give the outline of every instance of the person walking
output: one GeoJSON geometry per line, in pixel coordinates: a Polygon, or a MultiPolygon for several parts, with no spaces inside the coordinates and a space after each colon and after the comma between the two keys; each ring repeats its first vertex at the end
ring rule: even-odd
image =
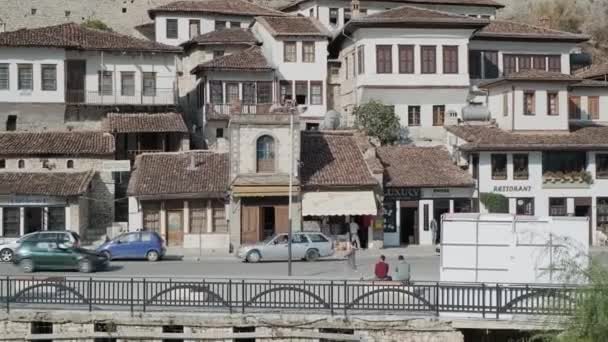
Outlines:
{"type": "Polygon", "coordinates": [[[358,233],[359,233],[359,226],[351,217],[351,223],[350,221],[349,227],[350,237],[351,243],[355,244],[357,248],[361,248],[361,245],[358,233]]]}
{"type": "Polygon", "coordinates": [[[400,281],[405,283],[409,283],[410,281],[410,264],[406,262],[403,256],[404,255],[399,255],[398,260],[394,268],[394,270],[392,278],[394,281],[400,281]]]}
{"type": "Polygon", "coordinates": [[[356,263],[356,251],[357,247],[354,244],[352,240],[346,244],[347,248],[346,259],[347,257],[347,264],[351,270],[357,270],[356,263]]]}
{"type": "Polygon", "coordinates": [[[438,224],[434,217],[430,223],[430,227],[432,234],[432,242],[433,244],[437,244],[438,242],[438,224]]]}

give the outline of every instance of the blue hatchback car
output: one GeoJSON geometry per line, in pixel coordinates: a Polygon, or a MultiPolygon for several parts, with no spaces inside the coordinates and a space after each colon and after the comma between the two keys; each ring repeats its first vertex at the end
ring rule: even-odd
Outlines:
{"type": "Polygon", "coordinates": [[[163,240],[156,232],[146,231],[133,232],[125,233],[111,240],[106,242],[97,248],[98,252],[106,256],[109,260],[116,259],[146,259],[149,261],[158,261],[164,256],[166,251],[163,240]]]}

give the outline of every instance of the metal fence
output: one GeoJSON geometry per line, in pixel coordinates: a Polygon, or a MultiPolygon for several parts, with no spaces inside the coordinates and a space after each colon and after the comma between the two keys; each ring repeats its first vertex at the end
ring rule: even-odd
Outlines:
{"type": "Polygon", "coordinates": [[[349,313],[372,312],[393,312],[438,315],[442,313],[457,313],[498,319],[503,315],[523,314],[530,315],[570,315],[585,292],[584,288],[572,286],[493,285],[477,284],[419,283],[349,281],[271,280],[183,280],[134,278],[128,279],[7,277],[0,279],[0,296],[5,306],[5,310],[34,308],[106,310],[115,309],[144,312],[171,308],[204,311],[248,312],[269,311],[290,311],[348,315],[349,313]]]}

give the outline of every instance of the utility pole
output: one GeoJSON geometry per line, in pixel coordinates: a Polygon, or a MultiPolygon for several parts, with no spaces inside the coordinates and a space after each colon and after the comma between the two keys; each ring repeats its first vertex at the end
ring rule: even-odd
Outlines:
{"type": "Polygon", "coordinates": [[[290,100],[289,109],[290,123],[289,134],[290,138],[289,145],[290,152],[289,163],[289,171],[288,210],[288,276],[292,276],[292,239],[293,235],[292,218],[292,214],[293,176],[294,152],[293,150],[294,146],[293,140],[294,136],[293,131],[293,117],[295,113],[295,104],[290,100]]]}

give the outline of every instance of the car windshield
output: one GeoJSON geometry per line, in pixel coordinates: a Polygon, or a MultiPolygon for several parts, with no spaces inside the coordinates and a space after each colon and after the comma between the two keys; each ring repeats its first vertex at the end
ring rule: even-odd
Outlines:
{"type": "Polygon", "coordinates": [[[276,236],[277,235],[272,235],[268,237],[263,240],[262,243],[266,244],[272,241],[276,236]]]}
{"type": "Polygon", "coordinates": [[[124,234],[116,238],[115,241],[118,241],[122,243],[127,243],[134,242],[138,240],[138,234],[136,233],[126,233],[128,234],[124,234]]]}
{"type": "Polygon", "coordinates": [[[23,236],[16,241],[19,243],[21,243],[26,241],[30,238],[34,236],[35,236],[36,233],[30,233],[32,234],[28,234],[23,236]]]}

